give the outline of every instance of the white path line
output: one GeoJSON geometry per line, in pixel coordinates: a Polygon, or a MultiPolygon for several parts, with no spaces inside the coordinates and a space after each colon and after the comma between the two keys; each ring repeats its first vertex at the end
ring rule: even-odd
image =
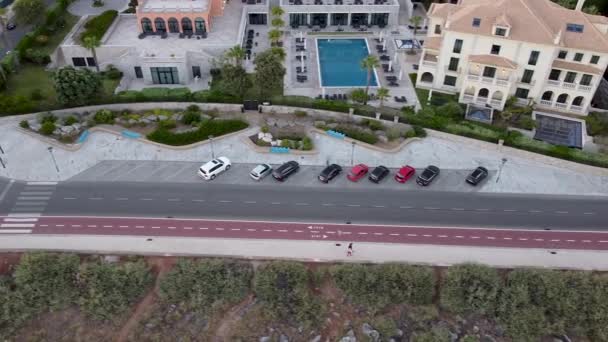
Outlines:
{"type": "Polygon", "coordinates": [[[356,204],[349,204],[346,206],[351,207],[360,207],[360,205],[356,204]]]}
{"type": "Polygon", "coordinates": [[[540,238],[535,238],[534,241],[536,241],[541,242],[545,240],[541,238],[540,238]]]}
{"type": "Polygon", "coordinates": [[[210,228],[204,227],[199,227],[199,230],[207,230],[210,228]]]}
{"type": "Polygon", "coordinates": [[[50,196],[20,196],[16,199],[19,200],[29,200],[38,201],[45,200],[45,201],[50,199],[50,196]]]}
{"type": "Polygon", "coordinates": [[[39,217],[42,215],[39,213],[10,213],[6,216],[9,217],[39,217]]]}
{"type": "Polygon", "coordinates": [[[93,197],[89,198],[89,200],[101,200],[104,198],[100,197],[93,197]]]}
{"type": "Polygon", "coordinates": [[[196,202],[203,202],[206,200],[200,199],[194,199],[191,201],[196,202]]]}
{"type": "Polygon", "coordinates": [[[230,200],[221,200],[217,202],[224,203],[232,203],[232,201],[230,200]]]}
{"type": "Polygon", "coordinates": [[[256,229],[247,229],[247,231],[256,231],[256,229]]]}
{"type": "Polygon", "coordinates": [[[120,225],[122,226],[118,226],[121,228],[127,228],[130,226],[120,225]]]}
{"type": "Polygon", "coordinates": [[[271,204],[276,205],[282,204],[279,202],[271,202],[271,204]]]}
{"type": "Polygon", "coordinates": [[[129,199],[127,198],[115,198],[115,200],[120,201],[125,201],[129,199]]]}
{"type": "Polygon", "coordinates": [[[394,236],[398,236],[401,234],[396,233],[392,233],[388,235],[394,236]]]}
{"type": "Polygon", "coordinates": [[[250,204],[254,204],[258,202],[254,201],[244,201],[244,203],[250,204]]]}
{"type": "Polygon", "coordinates": [[[71,227],[73,227],[78,228],[82,226],[80,225],[71,225],[71,227]]]}
{"type": "Polygon", "coordinates": [[[362,235],[368,235],[368,233],[366,232],[360,232],[357,234],[362,235]]]}
{"type": "Polygon", "coordinates": [[[416,237],[419,235],[417,234],[407,234],[408,237],[416,237]]]}
{"type": "Polygon", "coordinates": [[[48,196],[52,195],[52,191],[24,191],[20,193],[20,195],[25,196],[48,196]]]}
{"type": "Polygon", "coordinates": [[[46,224],[41,224],[40,227],[48,227],[48,225],[46,224]]]}
{"type": "Polygon", "coordinates": [[[492,236],[487,236],[489,237],[485,237],[490,240],[495,240],[496,238],[492,236]]]}
{"type": "Polygon", "coordinates": [[[432,237],[432,235],[426,234],[424,234],[423,237],[432,237]]]}
{"type": "Polygon", "coordinates": [[[26,183],[28,185],[37,185],[35,186],[44,185],[55,185],[59,183],[57,182],[39,181],[31,181],[26,183]]]}
{"type": "Polygon", "coordinates": [[[560,239],[552,239],[549,241],[554,242],[560,242],[560,239]]]}
{"type": "Polygon", "coordinates": [[[518,240],[522,241],[526,241],[529,239],[527,238],[520,238],[518,240]]]}
{"type": "Polygon", "coordinates": [[[105,225],[102,227],[107,228],[111,228],[114,226],[112,225],[105,225]]]}
{"type": "Polygon", "coordinates": [[[296,206],[307,206],[310,204],[306,203],[295,203],[296,206]]]}
{"type": "Polygon", "coordinates": [[[323,203],[322,206],[334,206],[334,204],[330,203],[323,203]]]}
{"type": "Polygon", "coordinates": [[[273,230],[267,229],[263,229],[264,232],[270,232],[273,230]]]}
{"type": "Polygon", "coordinates": [[[287,230],[278,230],[278,232],[282,232],[283,233],[287,232],[287,230]]]}
{"type": "Polygon", "coordinates": [[[460,235],[456,235],[455,238],[459,238],[460,239],[464,238],[464,236],[460,235]]]}
{"type": "Polygon", "coordinates": [[[582,214],[587,215],[593,215],[596,213],[590,212],[585,212],[582,214]]]}
{"type": "Polygon", "coordinates": [[[174,226],[169,226],[168,229],[172,229],[172,230],[177,228],[174,226]]]}
{"type": "Polygon", "coordinates": [[[346,235],[352,234],[352,232],[346,231],[340,233],[346,235]]]}
{"type": "Polygon", "coordinates": [[[303,231],[301,230],[294,230],[294,232],[299,233],[303,233],[303,231]]]}
{"type": "Polygon", "coordinates": [[[483,208],[480,208],[476,209],[473,210],[477,211],[489,211],[490,209],[483,208]]]}
{"type": "Polygon", "coordinates": [[[62,224],[57,224],[54,226],[59,227],[64,227],[64,225],[62,224]]]}
{"type": "Polygon", "coordinates": [[[446,238],[449,236],[445,235],[438,235],[438,237],[442,238],[446,238]]]}
{"type": "Polygon", "coordinates": [[[32,228],[36,225],[35,224],[27,223],[3,223],[5,224],[0,224],[0,228],[32,228]]]}
{"type": "Polygon", "coordinates": [[[568,240],[565,241],[569,242],[576,242],[576,240],[568,239],[568,240]]]}
{"type": "Polygon", "coordinates": [[[480,237],[478,236],[472,236],[469,238],[474,239],[480,239],[480,237]]]}
{"type": "Polygon", "coordinates": [[[38,220],[38,218],[6,218],[2,221],[7,222],[37,222],[38,220]]]}
{"type": "MultiPolygon", "coordinates": [[[[77,198],[73,197],[65,197],[62,199],[67,200],[74,200],[77,198]]],[[[90,197],[89,199],[91,199],[90,197]]]]}
{"type": "Polygon", "coordinates": [[[183,227],[183,229],[188,230],[192,230],[192,227],[183,227]]]}
{"type": "Polygon", "coordinates": [[[435,207],[424,207],[425,210],[438,210],[441,208],[435,207]]]}
{"type": "Polygon", "coordinates": [[[150,228],[155,229],[159,229],[162,227],[158,226],[153,226],[150,228]]]}
{"type": "Polygon", "coordinates": [[[6,230],[0,230],[0,234],[27,234],[32,232],[32,230],[30,229],[8,229],[6,230]]]}
{"type": "Polygon", "coordinates": [[[145,228],[145,226],[137,225],[139,226],[134,226],[137,228],[145,228]]]}
{"type": "Polygon", "coordinates": [[[150,198],[141,198],[138,200],[147,201],[151,201],[154,199],[150,198]]]}
{"type": "Polygon", "coordinates": [[[239,231],[242,229],[236,228],[233,228],[229,230],[233,231],[239,231]]]}
{"type": "Polygon", "coordinates": [[[376,235],[381,236],[385,234],[377,232],[372,234],[376,235]]]}
{"type": "Polygon", "coordinates": [[[173,198],[169,198],[171,199],[168,199],[168,201],[175,202],[180,201],[180,199],[173,198]]]}
{"type": "Polygon", "coordinates": [[[415,207],[411,206],[400,206],[401,209],[412,209],[415,207]]]}
{"type": "Polygon", "coordinates": [[[508,237],[503,237],[503,240],[512,240],[512,238],[508,237]]]}
{"type": "Polygon", "coordinates": [[[96,225],[87,225],[87,227],[91,228],[95,228],[98,226],[96,225]]]}
{"type": "Polygon", "coordinates": [[[459,211],[463,211],[466,209],[462,208],[451,208],[451,210],[459,211]]]}
{"type": "Polygon", "coordinates": [[[543,211],[539,210],[529,210],[530,213],[540,213],[543,211]]]}
{"type": "Polygon", "coordinates": [[[566,214],[569,212],[567,211],[557,211],[555,213],[562,214],[566,214]]]}
{"type": "Polygon", "coordinates": [[[589,240],[582,240],[583,243],[590,243],[593,241],[589,240]]]}
{"type": "Polygon", "coordinates": [[[385,206],[381,205],[374,205],[371,207],[376,208],[385,208],[385,206]]]}
{"type": "Polygon", "coordinates": [[[608,243],[608,240],[599,240],[600,243],[608,243]]]}

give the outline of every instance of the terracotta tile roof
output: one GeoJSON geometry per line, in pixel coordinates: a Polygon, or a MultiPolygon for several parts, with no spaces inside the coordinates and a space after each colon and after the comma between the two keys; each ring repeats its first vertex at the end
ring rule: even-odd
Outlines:
{"type": "Polygon", "coordinates": [[[426,37],[424,41],[423,47],[427,49],[435,50],[439,50],[441,46],[442,40],[444,38],[440,37],[426,37]]]}
{"type": "Polygon", "coordinates": [[[566,9],[548,0],[461,0],[461,5],[445,4],[432,4],[428,16],[444,18],[449,24],[446,30],[489,36],[493,36],[492,28],[496,23],[500,24],[506,21],[511,25],[510,33],[507,39],[549,45],[554,45],[557,37],[560,46],[608,53],[608,37],[595,27],[594,23],[599,24],[608,23],[608,19],[600,16],[591,16],[578,11],[566,9]],[[580,33],[566,31],[566,23],[584,25],[584,32],[580,33]],[[473,17],[481,19],[479,27],[472,26],[473,17]]]}
{"type": "Polygon", "coordinates": [[[495,66],[505,68],[515,69],[518,65],[516,63],[506,58],[494,55],[470,55],[469,60],[470,62],[482,64],[495,66]]]}
{"type": "Polygon", "coordinates": [[[603,74],[602,70],[588,65],[560,60],[555,60],[552,65],[553,68],[569,70],[577,71],[586,73],[595,74],[599,74],[599,75],[603,74]]]}

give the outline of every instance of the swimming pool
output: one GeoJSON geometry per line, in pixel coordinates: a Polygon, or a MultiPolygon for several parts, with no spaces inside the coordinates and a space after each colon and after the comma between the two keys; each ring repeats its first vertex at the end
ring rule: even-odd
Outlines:
{"type": "MultiPolygon", "coordinates": [[[[320,70],[321,87],[362,87],[366,86],[367,80],[367,70],[361,68],[361,60],[370,54],[365,39],[317,39],[318,58],[320,70]]],[[[377,86],[376,76],[374,72],[369,86],[377,86]]]]}

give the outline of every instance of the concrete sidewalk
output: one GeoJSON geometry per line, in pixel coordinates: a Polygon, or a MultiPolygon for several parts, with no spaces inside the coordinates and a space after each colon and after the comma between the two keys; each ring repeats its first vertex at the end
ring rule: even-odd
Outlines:
{"type": "Polygon", "coordinates": [[[608,196],[608,172],[583,172],[586,166],[577,167],[582,171],[542,163],[544,157],[530,158],[517,154],[508,154],[494,145],[463,138],[451,139],[438,135],[410,143],[398,152],[388,153],[370,149],[357,145],[353,148],[350,143],[321,134],[314,133],[312,137],[317,153],[303,156],[284,154],[259,153],[243,142],[243,138],[258,132],[258,127],[253,127],[235,135],[215,139],[214,144],[203,144],[187,150],[171,149],[105,132],[94,132],[78,151],[69,151],[56,147],[49,151],[49,144],[42,140],[16,130],[18,117],[0,119],[0,145],[6,154],[0,155],[7,168],[0,167],[0,176],[22,180],[35,181],[66,180],[106,160],[171,162],[176,161],[203,163],[211,158],[213,149],[216,156],[225,155],[234,163],[263,163],[280,164],[289,160],[296,160],[303,165],[325,165],[332,162],[348,167],[352,160],[356,163],[365,163],[371,166],[382,165],[393,168],[407,164],[420,169],[432,164],[444,169],[460,170],[464,173],[482,165],[491,170],[492,176],[480,191],[489,192],[588,195],[608,196]]]}
{"type": "Polygon", "coordinates": [[[89,236],[73,235],[57,236],[31,235],[13,236],[0,236],[0,251],[27,251],[40,250],[91,253],[126,254],[202,256],[220,256],[259,259],[284,259],[319,262],[402,262],[443,266],[469,262],[479,263],[501,268],[524,267],[534,267],[591,270],[608,270],[608,252],[559,250],[555,251],[536,249],[487,248],[367,243],[354,243],[354,256],[346,257],[346,249],[349,241],[328,242],[273,240],[212,239],[190,238],[111,236],[89,236]]]}

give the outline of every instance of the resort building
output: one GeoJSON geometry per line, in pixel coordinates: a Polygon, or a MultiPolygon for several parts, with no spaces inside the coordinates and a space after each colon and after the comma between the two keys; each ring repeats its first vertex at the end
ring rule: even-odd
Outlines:
{"type": "Polygon", "coordinates": [[[584,13],[580,9],[584,0],[579,1],[578,10],[568,10],[548,0],[461,0],[456,4],[432,4],[428,12],[429,19],[428,30],[420,60],[416,86],[442,92],[458,94],[460,102],[502,110],[508,97],[515,96],[520,104],[529,104],[532,100],[536,110],[558,116],[563,113],[567,117],[587,115],[591,102],[608,64],[608,18],[584,13]]]}

